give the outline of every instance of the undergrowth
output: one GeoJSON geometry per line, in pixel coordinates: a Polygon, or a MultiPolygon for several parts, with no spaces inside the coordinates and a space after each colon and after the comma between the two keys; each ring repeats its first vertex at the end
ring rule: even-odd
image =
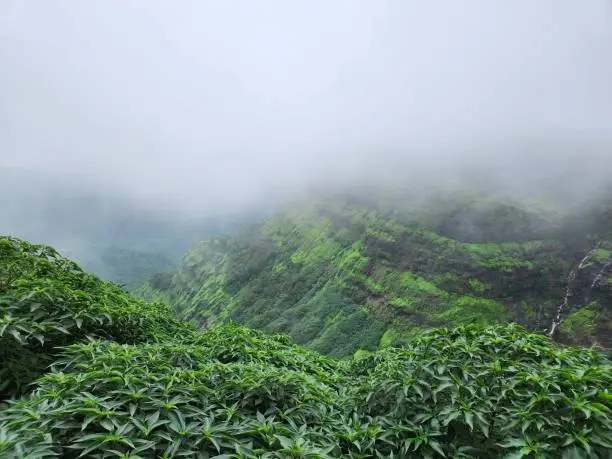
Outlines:
{"type": "Polygon", "coordinates": [[[593,349],[556,346],[543,336],[529,333],[518,325],[445,327],[421,333],[401,348],[390,347],[352,359],[337,360],[296,345],[284,335],[270,335],[232,324],[203,333],[173,319],[166,306],[136,301],[117,287],[90,276],[49,248],[2,237],[1,303],[0,353],[12,367],[2,366],[3,403],[0,407],[0,457],[192,458],[391,458],[428,457],[480,458],[503,457],[550,458],[609,458],[612,447],[612,366],[604,355],[593,349]]]}

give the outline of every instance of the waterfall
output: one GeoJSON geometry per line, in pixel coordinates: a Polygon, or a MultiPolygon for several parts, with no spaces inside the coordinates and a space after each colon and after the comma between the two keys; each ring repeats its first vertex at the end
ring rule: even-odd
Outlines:
{"type": "MultiPolygon", "coordinates": [[[[549,335],[550,339],[555,339],[558,332],[558,329],[563,319],[562,315],[569,307],[569,301],[573,294],[574,286],[573,284],[577,276],[578,272],[582,270],[597,248],[597,246],[588,252],[582,259],[578,266],[570,271],[567,280],[567,285],[562,303],[558,307],[556,316],[553,319],[549,335]]],[[[596,285],[595,280],[592,286],[596,285]]],[[[603,276],[603,271],[600,272],[603,276]]]]}
{"type": "Polygon", "coordinates": [[[603,276],[610,266],[612,266],[612,261],[607,261],[609,262],[605,262],[600,270],[594,278],[593,281],[590,286],[587,294],[586,303],[590,303],[590,296],[593,289],[598,285],[601,280],[603,276]]]}

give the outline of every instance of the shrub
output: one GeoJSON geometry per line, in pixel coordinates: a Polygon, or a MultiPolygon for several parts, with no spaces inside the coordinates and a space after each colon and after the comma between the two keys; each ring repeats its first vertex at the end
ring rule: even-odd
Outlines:
{"type": "Polygon", "coordinates": [[[0,370],[0,399],[21,393],[53,362],[59,347],[78,342],[89,336],[110,339],[120,343],[139,343],[159,340],[176,333],[183,334],[190,328],[186,325],[174,319],[171,309],[166,305],[159,303],[147,303],[129,296],[118,286],[101,281],[96,277],[84,272],[73,262],[62,257],[52,247],[31,244],[14,238],[0,237],[0,257],[2,264],[0,271],[0,360],[3,364],[0,370]]]}
{"type": "MultiPolygon", "coordinates": [[[[0,406],[0,458],[82,457],[107,458],[182,457],[207,458],[375,458],[444,457],[609,458],[612,447],[612,366],[605,355],[593,349],[556,346],[547,337],[529,333],[517,325],[441,328],[421,333],[400,348],[389,347],[375,352],[360,351],[353,360],[337,360],[293,344],[286,335],[270,335],[231,324],[201,333],[173,319],[167,306],[134,300],[119,288],[82,272],[75,264],[59,256],[52,248],[0,237],[0,318],[1,385],[8,400],[0,406]]],[[[367,349],[382,340],[387,346],[400,341],[383,322],[373,322],[365,311],[357,308],[351,316],[333,318],[319,346],[340,355],[356,345],[367,349]]]]}

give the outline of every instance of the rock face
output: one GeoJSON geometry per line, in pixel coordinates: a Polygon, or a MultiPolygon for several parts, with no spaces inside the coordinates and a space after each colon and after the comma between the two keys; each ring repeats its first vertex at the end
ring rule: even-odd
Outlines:
{"type": "Polygon", "coordinates": [[[571,270],[567,280],[566,290],[563,299],[551,324],[549,335],[554,339],[568,340],[581,344],[593,344],[608,348],[612,348],[612,316],[610,308],[612,255],[610,251],[597,247],[588,251],[575,268],[571,270]]]}
{"type": "Polygon", "coordinates": [[[612,325],[611,243],[602,212],[561,217],[553,211],[486,197],[469,197],[408,204],[395,202],[384,205],[363,204],[358,200],[335,199],[296,205],[241,233],[208,240],[192,248],[176,273],[157,276],[139,290],[142,295],[170,300],[181,314],[203,326],[228,320],[267,331],[288,333],[299,343],[335,356],[346,356],[358,350],[398,344],[430,327],[447,325],[517,322],[532,330],[550,334],[562,342],[611,347],[612,325]]]}

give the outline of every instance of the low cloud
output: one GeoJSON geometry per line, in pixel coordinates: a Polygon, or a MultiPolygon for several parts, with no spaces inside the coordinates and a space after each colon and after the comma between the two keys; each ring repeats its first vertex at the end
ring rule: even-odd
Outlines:
{"type": "MultiPolygon", "coordinates": [[[[171,210],[199,216],[252,207],[265,200],[294,196],[311,187],[333,184],[356,187],[371,180],[442,180],[465,175],[500,185],[552,187],[580,194],[608,179],[612,156],[612,9],[606,0],[583,2],[544,0],[437,2],[395,1],[222,2],[184,1],[25,2],[6,0],[0,5],[0,163],[2,174],[36,170],[14,186],[29,189],[30,199],[46,198],[40,177],[101,195],[151,211],[171,210]]],[[[0,230],[22,226],[5,216],[0,230]]]]}

